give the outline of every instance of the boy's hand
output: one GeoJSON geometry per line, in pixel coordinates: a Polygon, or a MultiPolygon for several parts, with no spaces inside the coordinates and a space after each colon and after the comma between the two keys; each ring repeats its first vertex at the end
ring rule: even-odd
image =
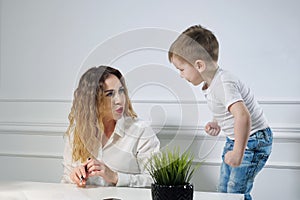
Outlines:
{"type": "Polygon", "coordinates": [[[236,167],[240,166],[240,165],[242,162],[243,158],[243,154],[237,153],[234,151],[228,151],[225,155],[224,162],[232,167],[236,167]]]}
{"type": "Polygon", "coordinates": [[[205,129],[206,133],[212,136],[217,136],[220,132],[221,129],[217,122],[208,122],[205,127],[205,129]]]}

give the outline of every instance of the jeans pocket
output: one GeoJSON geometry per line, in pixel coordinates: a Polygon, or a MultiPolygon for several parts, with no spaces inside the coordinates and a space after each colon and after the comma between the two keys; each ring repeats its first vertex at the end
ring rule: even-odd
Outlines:
{"type": "Polygon", "coordinates": [[[258,151],[262,148],[270,146],[272,146],[273,140],[273,134],[270,128],[266,128],[268,129],[261,130],[255,133],[251,136],[250,136],[248,140],[247,147],[249,149],[258,150],[258,151]]]}
{"type": "Polygon", "coordinates": [[[268,149],[268,147],[271,147],[273,142],[273,140],[272,136],[266,134],[265,137],[265,138],[258,139],[258,141],[257,148],[260,149],[268,149]]]}
{"type": "Polygon", "coordinates": [[[259,143],[257,139],[258,138],[249,137],[248,141],[247,146],[246,148],[250,150],[253,150],[257,148],[258,147],[258,143],[259,143]]]}

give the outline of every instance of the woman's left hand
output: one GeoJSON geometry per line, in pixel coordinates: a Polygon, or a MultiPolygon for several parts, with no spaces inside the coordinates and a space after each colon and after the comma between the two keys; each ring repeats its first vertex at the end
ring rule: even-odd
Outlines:
{"type": "Polygon", "coordinates": [[[118,181],[118,173],[113,171],[102,162],[96,159],[90,159],[89,161],[88,159],[86,166],[87,172],[89,175],[89,177],[94,176],[101,176],[105,181],[113,184],[116,185],[118,181]]]}

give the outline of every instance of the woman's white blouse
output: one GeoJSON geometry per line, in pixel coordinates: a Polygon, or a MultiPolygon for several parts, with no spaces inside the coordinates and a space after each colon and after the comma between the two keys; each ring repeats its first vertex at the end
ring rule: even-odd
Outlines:
{"type": "MultiPolygon", "coordinates": [[[[133,119],[130,117],[125,117],[117,121],[115,129],[112,135],[103,148],[99,150],[99,154],[97,159],[105,163],[109,168],[118,173],[118,182],[116,186],[143,187],[149,187],[153,181],[150,175],[149,175],[144,167],[147,160],[153,152],[158,152],[160,147],[160,143],[151,127],[144,122],[137,119],[133,119]]],[[[82,164],[80,161],[72,162],[72,151],[73,137],[72,133],[70,137],[66,136],[63,165],[64,167],[64,173],[61,182],[64,183],[71,183],[70,174],[73,168],[82,164]]],[[[108,186],[109,184],[104,181],[101,177],[89,177],[86,184],[93,184],[97,185],[108,186]]]]}

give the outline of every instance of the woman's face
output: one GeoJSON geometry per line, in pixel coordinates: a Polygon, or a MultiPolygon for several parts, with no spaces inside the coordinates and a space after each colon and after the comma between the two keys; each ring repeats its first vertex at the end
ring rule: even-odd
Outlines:
{"type": "Polygon", "coordinates": [[[104,83],[104,109],[105,107],[104,114],[104,120],[109,120],[113,119],[116,120],[120,119],[123,115],[125,107],[126,100],[124,88],[120,81],[116,76],[111,74],[107,78],[104,83]]]}

